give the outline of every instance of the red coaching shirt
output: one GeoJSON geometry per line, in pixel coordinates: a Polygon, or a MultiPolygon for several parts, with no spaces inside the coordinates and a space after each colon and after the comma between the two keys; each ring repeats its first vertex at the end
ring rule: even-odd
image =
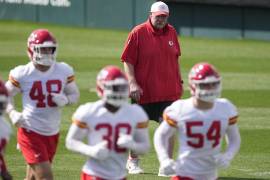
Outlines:
{"type": "Polygon", "coordinates": [[[173,101],[178,99],[182,94],[182,88],[181,77],[179,69],[178,58],[181,54],[180,48],[177,37],[177,34],[175,30],[172,26],[168,24],[161,30],[155,30],[152,26],[149,20],[144,23],[137,26],[131,31],[126,42],[121,58],[123,62],[127,62],[133,65],[134,69],[135,77],[137,82],[143,90],[143,95],[138,103],[141,104],[157,102],[164,101],[173,101]]]}

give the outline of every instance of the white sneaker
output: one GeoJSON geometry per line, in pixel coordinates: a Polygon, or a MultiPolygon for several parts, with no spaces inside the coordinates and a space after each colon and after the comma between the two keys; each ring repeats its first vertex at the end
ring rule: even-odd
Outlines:
{"type": "Polygon", "coordinates": [[[139,159],[135,158],[137,159],[133,158],[135,159],[129,159],[127,162],[126,168],[128,169],[128,173],[131,174],[138,174],[143,173],[143,168],[142,170],[139,166],[139,159]]]}

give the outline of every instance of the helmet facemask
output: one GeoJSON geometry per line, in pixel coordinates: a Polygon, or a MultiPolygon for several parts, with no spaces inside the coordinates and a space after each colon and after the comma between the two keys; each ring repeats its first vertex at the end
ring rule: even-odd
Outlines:
{"type": "Polygon", "coordinates": [[[129,94],[129,88],[127,80],[123,78],[117,78],[114,80],[104,82],[104,89],[102,99],[109,104],[113,105],[114,106],[119,107],[122,105],[127,103],[128,102],[129,94]]]}
{"type": "Polygon", "coordinates": [[[221,94],[221,83],[220,78],[219,78],[212,76],[207,78],[203,80],[192,80],[191,85],[191,94],[202,101],[209,102],[214,102],[216,98],[219,98],[221,94]]]}
{"type": "Polygon", "coordinates": [[[31,47],[32,49],[33,54],[32,55],[32,61],[36,64],[46,66],[50,66],[54,64],[56,60],[56,55],[57,53],[56,48],[57,50],[57,46],[56,44],[52,42],[47,41],[42,44],[36,44],[31,47]]]}

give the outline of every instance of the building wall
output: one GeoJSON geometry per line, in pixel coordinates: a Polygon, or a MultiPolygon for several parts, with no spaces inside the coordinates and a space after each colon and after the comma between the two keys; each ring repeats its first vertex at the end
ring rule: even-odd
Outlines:
{"type": "MultiPolygon", "coordinates": [[[[146,20],[151,4],[156,0],[118,0],[114,1],[108,0],[0,0],[0,19],[23,20],[37,22],[42,22],[85,27],[105,28],[130,29],[136,25],[146,20]]],[[[225,38],[235,38],[239,39],[244,38],[270,40],[270,8],[260,6],[250,6],[231,4],[222,5],[217,3],[198,3],[194,0],[190,3],[186,0],[167,0],[170,10],[170,17],[169,21],[182,36],[225,38]]]]}
{"type": "Polygon", "coordinates": [[[223,6],[219,5],[207,4],[183,3],[175,2],[168,2],[169,7],[171,12],[170,23],[173,24],[176,29],[180,34],[184,36],[205,37],[210,37],[235,38],[239,39],[244,38],[255,39],[270,40],[270,23],[268,23],[270,18],[270,9],[266,8],[256,7],[223,6]]]}

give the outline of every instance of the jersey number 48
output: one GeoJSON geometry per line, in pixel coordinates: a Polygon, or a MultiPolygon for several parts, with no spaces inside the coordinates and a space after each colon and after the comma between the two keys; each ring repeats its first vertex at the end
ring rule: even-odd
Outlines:
{"type": "Polygon", "coordinates": [[[54,107],[57,105],[53,102],[51,94],[49,93],[55,92],[53,93],[58,93],[61,91],[62,87],[61,81],[59,80],[49,80],[45,83],[46,89],[46,93],[43,92],[42,83],[41,81],[37,81],[33,82],[33,84],[29,94],[30,98],[37,101],[36,106],[36,107],[40,108],[44,108],[47,104],[50,107],[54,107]],[[54,88],[54,90],[51,89],[54,88]],[[47,93],[47,97],[46,95],[47,93]]]}

